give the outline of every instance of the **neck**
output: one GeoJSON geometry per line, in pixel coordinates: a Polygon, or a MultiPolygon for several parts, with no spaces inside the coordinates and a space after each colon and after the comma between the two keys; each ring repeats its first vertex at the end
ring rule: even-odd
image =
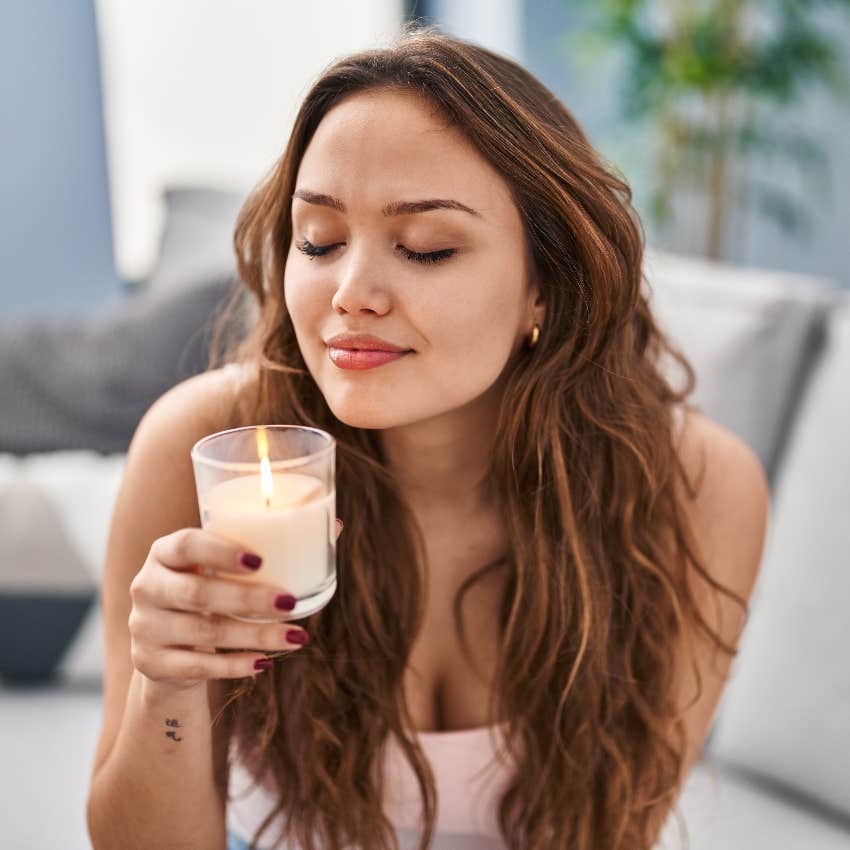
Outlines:
{"type": "Polygon", "coordinates": [[[394,472],[404,498],[417,513],[436,518],[442,515],[459,519],[479,513],[492,507],[488,486],[491,456],[494,441],[496,416],[491,399],[481,397],[469,405],[432,419],[384,430],[381,435],[385,455],[394,472]]]}

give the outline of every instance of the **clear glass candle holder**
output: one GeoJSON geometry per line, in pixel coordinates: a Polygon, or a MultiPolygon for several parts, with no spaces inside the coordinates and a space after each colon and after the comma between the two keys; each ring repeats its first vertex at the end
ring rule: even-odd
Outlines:
{"type": "Polygon", "coordinates": [[[320,429],[290,425],[257,425],[232,429],[205,436],[193,446],[191,453],[202,528],[262,557],[261,568],[250,574],[227,574],[227,579],[277,586],[296,597],[296,608],[275,617],[236,617],[247,622],[283,622],[308,616],[324,607],[336,591],[335,474],[335,438],[320,429]]]}

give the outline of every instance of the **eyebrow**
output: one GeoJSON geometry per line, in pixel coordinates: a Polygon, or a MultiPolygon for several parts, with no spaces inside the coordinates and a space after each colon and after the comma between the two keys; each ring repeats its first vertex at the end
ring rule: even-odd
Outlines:
{"type": "MultiPolygon", "coordinates": [[[[393,202],[383,207],[381,212],[386,217],[420,213],[439,209],[458,210],[481,218],[481,213],[455,200],[447,199],[425,199],[427,200],[393,202]]],[[[311,204],[332,208],[342,213],[346,213],[346,206],[339,200],[331,196],[306,190],[296,190],[292,196],[311,204]]]]}

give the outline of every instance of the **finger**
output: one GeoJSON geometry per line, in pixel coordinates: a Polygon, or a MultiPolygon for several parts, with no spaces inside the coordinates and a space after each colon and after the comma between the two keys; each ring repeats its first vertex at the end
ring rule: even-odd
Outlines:
{"type": "Polygon", "coordinates": [[[170,571],[156,595],[155,606],[168,610],[209,614],[231,614],[247,617],[281,617],[284,613],[293,609],[297,601],[295,596],[278,586],[236,581],[231,579],[206,576],[198,576],[185,572],[170,571]]]}
{"type": "Polygon", "coordinates": [[[158,611],[156,617],[142,618],[138,625],[138,631],[144,634],[147,642],[170,648],[219,648],[261,651],[295,650],[309,642],[308,633],[302,629],[287,623],[247,623],[224,616],[195,614],[175,611],[158,611]]]}
{"type": "Polygon", "coordinates": [[[221,538],[205,530],[197,528],[182,528],[170,534],[155,540],[150,553],[163,565],[173,570],[209,574],[214,571],[242,574],[255,572],[261,564],[261,558],[255,553],[249,551],[235,542],[221,538]]]}
{"type": "Polygon", "coordinates": [[[342,531],[343,527],[343,522],[340,518],[336,518],[336,538],[338,539],[342,531]]]}
{"type": "Polygon", "coordinates": [[[162,669],[168,670],[168,675],[161,678],[188,680],[233,679],[256,676],[264,670],[271,669],[274,662],[261,653],[253,652],[237,652],[217,654],[202,653],[179,649],[164,649],[162,659],[162,669]]]}

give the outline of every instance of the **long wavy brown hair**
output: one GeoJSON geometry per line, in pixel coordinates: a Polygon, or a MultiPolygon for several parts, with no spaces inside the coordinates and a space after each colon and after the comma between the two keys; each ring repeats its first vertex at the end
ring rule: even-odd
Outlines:
{"type": "Polygon", "coordinates": [[[695,386],[694,369],[657,327],[642,285],[643,233],[626,182],[603,163],[568,110],[548,89],[514,61],[431,28],[412,26],[389,47],[349,55],[328,67],[306,95],[284,154],[243,204],[234,235],[240,281],[215,328],[210,367],[233,361],[251,365],[257,377],[257,394],[249,409],[234,410],[233,423],[301,423],[326,430],[337,438],[337,513],[346,523],[338,548],[338,590],[328,606],[303,621],[312,641],[299,652],[281,656],[269,674],[230,683],[224,711],[242,758],[257,777],[273,776],[279,803],[253,837],[255,843],[280,814],[286,838],[307,849],[397,848],[397,834],[382,808],[384,789],[380,766],[388,733],[395,733],[420,785],[423,817],[420,850],[429,846],[434,832],[437,797],[433,773],[417,742],[402,691],[403,674],[423,617],[427,574],[422,536],[374,431],[351,427],[335,417],[305,365],[284,300],[284,268],[291,238],[291,199],[301,158],[323,116],[349,94],[383,86],[417,93],[438,109],[506,179],[520,213],[547,311],[538,345],[521,350],[508,362],[488,481],[508,533],[510,556],[477,570],[461,587],[454,604],[455,624],[464,647],[462,600],[467,589],[491,569],[507,571],[499,611],[499,653],[488,714],[493,724],[507,723],[506,748],[497,754],[515,766],[514,779],[498,804],[499,825],[508,847],[526,849],[649,850],[680,787],[686,737],[674,697],[675,648],[704,636],[729,655],[736,654],[700,615],[689,572],[746,608],[746,601],[718,584],[705,570],[677,492],[678,481],[691,499],[696,491],[676,453],[672,405],[684,402],[695,386]],[[660,363],[665,356],[683,368],[684,388],[675,390],[660,363]]]}

